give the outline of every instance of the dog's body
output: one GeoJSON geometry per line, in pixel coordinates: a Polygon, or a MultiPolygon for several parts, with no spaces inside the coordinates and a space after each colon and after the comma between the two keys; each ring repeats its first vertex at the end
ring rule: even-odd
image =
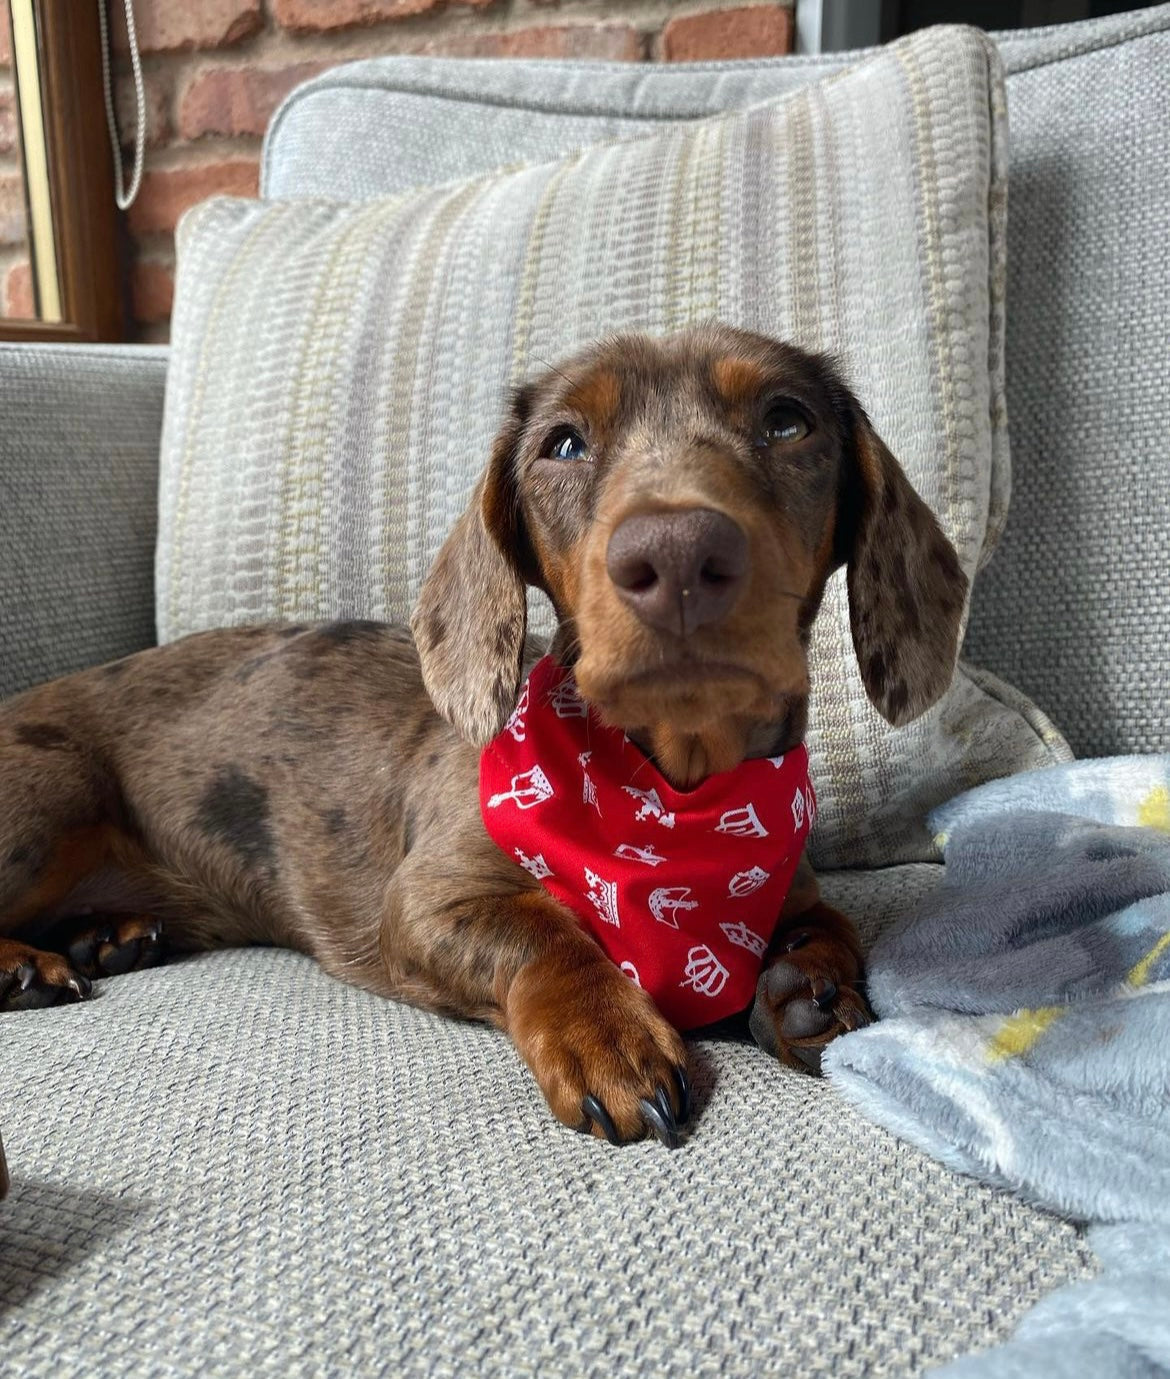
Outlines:
{"type": "MultiPolygon", "coordinates": [[[[561,617],[553,654],[575,667],[579,690],[607,721],[625,729],[678,787],[801,741],[808,688],[804,648],[829,572],[848,559],[855,644],[870,695],[890,720],[904,721],[931,703],[950,680],[965,583],[951,549],[827,362],[743,333],[712,327],[661,342],[625,336],[589,351],[520,391],[477,493],[427,578],[410,633],[362,622],[208,632],[46,685],[0,707],[0,1010],[88,995],[88,978],[154,961],[164,941],[177,951],[262,941],[307,951],[329,972],[380,994],[505,1027],[563,1122],[619,1141],[651,1130],[672,1144],[688,1111],[684,1044],[647,996],[614,966],[571,914],[488,839],[479,810],[478,751],[512,712],[524,664],[524,584],[544,587],[561,617]]],[[[864,1022],[858,942],[849,921],[820,903],[812,872],[802,864],[766,959],[752,1030],[786,1062],[807,1063],[834,1033],[864,1022]]]]}

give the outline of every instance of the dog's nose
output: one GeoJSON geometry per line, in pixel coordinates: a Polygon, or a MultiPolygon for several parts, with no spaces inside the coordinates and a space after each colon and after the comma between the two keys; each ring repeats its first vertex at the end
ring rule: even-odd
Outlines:
{"type": "Polygon", "coordinates": [[[742,587],[748,568],[748,540],[742,528],[728,516],[703,507],[686,510],[643,513],[624,519],[612,533],[607,550],[607,570],[619,596],[646,625],[683,636],[722,618],[730,609],[742,587]]]}

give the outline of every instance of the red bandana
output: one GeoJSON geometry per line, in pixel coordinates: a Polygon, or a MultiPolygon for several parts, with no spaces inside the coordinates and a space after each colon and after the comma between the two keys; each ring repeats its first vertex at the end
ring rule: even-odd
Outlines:
{"type": "Polygon", "coordinates": [[[752,1002],[763,957],[796,869],[816,808],[803,744],[778,757],[747,760],[736,769],[707,778],[690,792],[677,792],[621,730],[606,727],[578,694],[572,674],[547,656],[532,669],[511,719],[481,754],[480,808],[489,836],[576,914],[617,966],[653,996],[664,1016],[680,1029],[694,1029],[745,1009],[752,1002]]]}

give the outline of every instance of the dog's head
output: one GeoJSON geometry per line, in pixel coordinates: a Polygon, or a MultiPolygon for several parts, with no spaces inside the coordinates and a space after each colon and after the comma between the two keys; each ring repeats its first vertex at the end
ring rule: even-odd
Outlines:
{"type": "Polygon", "coordinates": [[[554,649],[575,667],[578,688],[604,718],[642,741],[668,777],[684,788],[755,753],[781,749],[803,734],[808,689],[807,642],[829,574],[846,562],[852,636],[867,693],[890,723],[904,724],[934,703],[951,680],[967,583],[953,549],[829,361],[765,337],[712,325],[668,337],[616,336],[584,351],[518,390],[473,498],[433,564],[412,621],[428,691],[438,709],[471,741],[482,744],[499,731],[517,699],[525,635],[525,584],[546,590],[561,621],[554,649]]]}

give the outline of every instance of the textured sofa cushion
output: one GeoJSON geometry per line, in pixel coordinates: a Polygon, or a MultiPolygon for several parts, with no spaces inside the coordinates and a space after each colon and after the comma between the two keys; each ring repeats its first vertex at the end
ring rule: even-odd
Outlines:
{"type": "Polygon", "coordinates": [[[502,1035],[385,1002],[333,980],[293,952],[228,952],[103,983],[100,998],[84,1005],[1,1017],[0,1118],[14,1184],[0,1212],[0,1335],[7,1374],[54,1379],[266,1379],[440,1375],[732,1379],[772,1375],[904,1378],[972,1347],[1004,1339],[1022,1313],[1052,1288],[1091,1271],[1091,1258],[1073,1227],[952,1173],[857,1117],[826,1084],[784,1069],[753,1046],[708,1038],[691,1046],[698,1119],[686,1147],[671,1155],[654,1141],[617,1149],[570,1132],[550,1118],[534,1082],[502,1035]]]}
{"type": "MultiPolygon", "coordinates": [[[[362,204],[211,202],[183,221],[164,441],[157,587],[160,637],[249,620],[347,614],[403,619],[486,454],[507,384],[602,332],[627,326],[662,331],[714,316],[839,353],[865,405],[956,544],[969,575],[985,555],[989,512],[1001,505],[1007,477],[1002,400],[1002,94],[993,52],[974,30],[938,29],[888,48],[848,75],[775,103],[639,140],[606,144],[559,162],[362,204]]],[[[920,823],[927,808],[975,780],[1046,762],[1061,751],[961,673],[941,705],[906,730],[889,731],[866,700],[853,659],[842,577],[833,580],[813,644],[815,696],[809,741],[822,806],[814,855],[822,865],[931,859],[935,846],[920,823]]]]}
{"type": "Polygon", "coordinates": [[[41,681],[146,648],[154,641],[153,559],[156,523],[158,460],[167,354],[160,348],[0,344],[0,699],[41,681]]]}
{"type": "MultiPolygon", "coordinates": [[[[976,586],[965,654],[1013,681],[1052,715],[1081,755],[1170,749],[1170,599],[1165,598],[1165,543],[1170,520],[1170,391],[1162,368],[1170,274],[1164,227],[1170,220],[1170,165],[1161,148],[1170,119],[1170,3],[1127,14],[994,36],[1005,66],[1012,141],[1008,251],[1007,387],[1014,471],[1011,521],[997,557],[976,586]]],[[[620,63],[443,61],[394,57],[344,65],[299,88],[273,120],[263,156],[262,190],[271,197],[324,196],[359,199],[489,169],[503,163],[559,156],[588,142],[706,116],[797,89],[865,56],[855,53],[744,62],[644,66],[620,63]]],[[[1007,510],[992,508],[993,528],[1007,510]]]]}

